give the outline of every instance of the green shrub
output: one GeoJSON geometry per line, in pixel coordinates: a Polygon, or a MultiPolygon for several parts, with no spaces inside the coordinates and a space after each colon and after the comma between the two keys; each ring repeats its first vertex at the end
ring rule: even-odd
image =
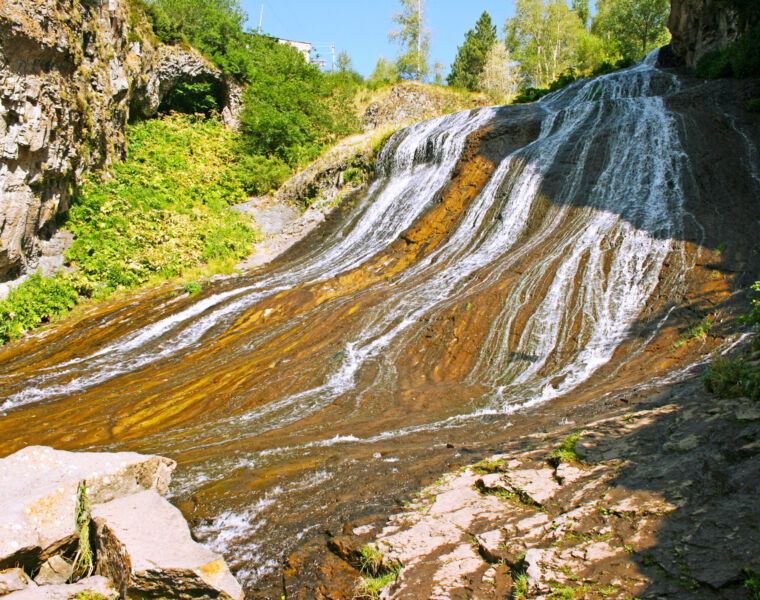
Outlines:
{"type": "Polygon", "coordinates": [[[749,596],[750,600],[760,600],[760,573],[757,572],[750,569],[743,569],[743,584],[749,596]]]}
{"type": "Polygon", "coordinates": [[[202,114],[207,117],[220,112],[224,104],[224,95],[222,87],[218,81],[210,80],[196,80],[189,82],[182,82],[165,95],[159,108],[159,113],[179,112],[189,114],[202,114]]]}
{"type": "Polygon", "coordinates": [[[178,276],[213,259],[240,258],[248,254],[258,234],[238,212],[226,210],[230,206],[247,198],[241,177],[236,138],[215,119],[199,120],[183,115],[174,115],[166,118],[135,124],[128,129],[129,160],[113,167],[110,179],[102,182],[91,179],[82,189],[70,211],[67,226],[74,234],[76,240],[66,256],[89,280],[103,284],[109,290],[139,286],[154,276],[163,279],[178,276]]]}
{"type": "Polygon", "coordinates": [[[34,274],[11,292],[6,299],[0,302],[0,343],[5,343],[12,339],[18,338],[24,332],[65,314],[76,305],[81,296],[72,280],[61,274],[53,278],[43,278],[38,274],[34,274]]]}
{"type": "Polygon", "coordinates": [[[129,158],[124,162],[114,165],[107,180],[91,177],[81,188],[62,226],[74,233],[74,243],[66,255],[72,271],[49,279],[34,274],[0,303],[0,343],[4,343],[41,324],[63,315],[84,298],[104,298],[115,290],[132,288],[150,282],[179,276],[213,262],[235,261],[248,255],[260,235],[247,218],[228,207],[246,199],[238,139],[216,119],[201,120],[187,115],[173,115],[128,126],[127,133],[129,158]]]}
{"type": "Polygon", "coordinates": [[[307,63],[296,49],[262,36],[252,36],[249,46],[251,60],[250,81],[243,98],[243,108],[240,119],[245,148],[249,154],[276,157],[291,166],[302,164],[317,157],[324,146],[358,129],[358,123],[353,102],[357,84],[341,74],[325,75],[314,66],[307,63]]]}
{"type": "Polygon", "coordinates": [[[751,112],[760,112],[760,98],[752,98],[754,99],[750,99],[747,103],[747,110],[751,112]]]}
{"type": "Polygon", "coordinates": [[[202,291],[202,284],[196,281],[192,281],[187,283],[183,287],[183,291],[190,295],[196,295],[202,291]]]}
{"type": "Polygon", "coordinates": [[[575,447],[583,432],[579,431],[566,437],[560,445],[560,446],[553,451],[552,457],[559,462],[575,462],[579,460],[575,447]]]}
{"type": "Polygon", "coordinates": [[[748,31],[741,38],[730,44],[724,50],[708,53],[699,59],[696,69],[696,75],[708,79],[713,79],[727,77],[743,78],[760,75],[760,22],[748,31]]]}
{"type": "Polygon", "coordinates": [[[703,379],[706,391],[725,397],[733,397],[746,396],[753,400],[760,400],[760,369],[755,365],[748,364],[744,359],[731,360],[721,357],[716,357],[708,368],[703,379]]]}
{"type": "Polygon", "coordinates": [[[278,157],[270,157],[259,155],[253,155],[243,154],[238,165],[238,175],[247,193],[255,195],[263,195],[275,190],[291,175],[291,168],[278,157]]]}

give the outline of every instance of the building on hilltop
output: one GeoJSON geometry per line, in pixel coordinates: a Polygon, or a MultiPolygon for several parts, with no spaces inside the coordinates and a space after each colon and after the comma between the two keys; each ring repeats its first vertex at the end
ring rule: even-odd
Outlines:
{"type": "Polygon", "coordinates": [[[310,62],[310,57],[312,46],[312,44],[308,42],[297,41],[277,38],[277,42],[281,44],[287,44],[297,49],[303,55],[306,62],[310,62]]]}

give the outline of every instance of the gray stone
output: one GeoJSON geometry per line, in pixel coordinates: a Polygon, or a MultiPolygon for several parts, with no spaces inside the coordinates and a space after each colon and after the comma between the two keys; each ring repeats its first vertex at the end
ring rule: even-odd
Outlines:
{"type": "Polygon", "coordinates": [[[685,60],[688,66],[694,68],[701,57],[712,51],[721,50],[744,33],[760,17],[757,13],[746,23],[742,23],[736,11],[728,4],[722,3],[718,0],[672,0],[668,24],[672,37],[671,46],[675,54],[685,60]]]}
{"type": "Polygon", "coordinates": [[[39,585],[52,585],[65,584],[71,577],[73,573],[73,566],[60,556],[53,556],[44,563],[34,581],[39,585]]]}
{"type": "Polygon", "coordinates": [[[242,589],[229,570],[223,558],[192,540],[189,529],[181,513],[153,490],[149,490],[103,504],[93,506],[92,512],[97,540],[97,573],[111,578],[122,592],[187,599],[216,598],[243,600],[242,589]]]}
{"type": "Polygon", "coordinates": [[[24,589],[30,585],[34,586],[34,584],[26,573],[21,568],[14,568],[0,571],[0,596],[24,589]]]}
{"type": "Polygon", "coordinates": [[[69,600],[73,598],[78,594],[85,592],[92,594],[98,594],[102,596],[107,600],[113,600],[119,596],[118,592],[114,589],[113,585],[107,578],[100,576],[93,576],[72,584],[48,585],[25,589],[5,596],[2,600],[69,600]]]}
{"type": "Polygon", "coordinates": [[[175,462],[162,457],[142,455],[130,452],[114,453],[66,452],[46,447],[30,446],[0,461],[0,514],[4,515],[0,527],[0,568],[28,564],[36,566],[75,543],[77,534],[75,524],[77,505],[77,490],[80,482],[86,480],[88,497],[92,503],[105,502],[146,489],[155,489],[165,493],[175,462]]]}
{"type": "Polygon", "coordinates": [[[741,406],[736,409],[735,414],[735,419],[742,421],[749,421],[760,420],[760,407],[756,406],[741,406]]]}

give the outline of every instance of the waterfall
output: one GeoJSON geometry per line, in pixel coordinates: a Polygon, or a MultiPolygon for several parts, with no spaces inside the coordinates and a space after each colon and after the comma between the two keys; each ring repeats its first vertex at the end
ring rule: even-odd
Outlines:
{"type": "MultiPolygon", "coordinates": [[[[192,497],[206,512],[195,533],[231,559],[249,585],[275,569],[277,555],[322,527],[320,519],[337,518],[328,495],[336,487],[352,499],[366,477],[388,477],[391,491],[400,461],[431,457],[444,435],[464,441],[483,434],[485,422],[507,427],[514,412],[599,386],[608,392],[633,359],[640,356],[687,293],[689,275],[707,233],[687,201],[696,177],[684,143],[684,121],[666,100],[681,91],[682,81],[657,67],[654,53],[632,68],[577,82],[531,106],[474,109],[419,123],[394,133],[377,158],[377,179],[329,231],[271,266],[213,285],[197,298],[176,298],[160,294],[92,314],[68,337],[41,333],[0,369],[0,435],[12,440],[20,423],[34,442],[102,448],[128,448],[172,455],[179,463],[172,494],[192,497]]],[[[752,165],[758,150],[731,117],[730,122],[752,165]]]]}

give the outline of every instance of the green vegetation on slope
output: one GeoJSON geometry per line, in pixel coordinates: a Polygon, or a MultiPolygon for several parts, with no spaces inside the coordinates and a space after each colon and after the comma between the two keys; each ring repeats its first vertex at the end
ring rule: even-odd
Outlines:
{"type": "MultiPolygon", "coordinates": [[[[244,32],[246,16],[237,0],[146,0],[140,5],[151,22],[156,36],[166,44],[190,43],[230,77],[245,86],[242,111],[240,116],[242,137],[239,149],[248,174],[245,182],[248,192],[263,195],[275,189],[295,170],[316,158],[327,146],[360,128],[352,102],[362,78],[348,68],[349,57],[343,56],[344,68],[335,73],[323,73],[314,65],[308,63],[297,49],[267,36],[244,32]]],[[[180,85],[166,101],[166,109],[207,115],[221,108],[215,100],[220,97],[211,82],[193,82],[180,85]]]]}
{"type": "Polygon", "coordinates": [[[760,75],[760,23],[758,23],[740,38],[721,51],[708,53],[699,60],[696,71],[697,75],[709,79],[728,77],[742,78],[760,75]]]}
{"type": "Polygon", "coordinates": [[[250,253],[259,233],[244,216],[227,208],[246,199],[244,173],[237,147],[238,139],[216,119],[201,120],[185,115],[172,116],[128,126],[128,160],[114,166],[105,182],[92,178],[86,182],[72,206],[65,227],[75,235],[75,242],[66,255],[70,269],[50,279],[32,276],[0,303],[0,343],[15,338],[27,330],[66,314],[73,306],[87,298],[105,298],[117,290],[134,288],[153,281],[170,279],[208,270],[229,270],[237,261],[250,253]]]}
{"type": "MultiPolygon", "coordinates": [[[[704,375],[704,386],[707,391],[725,397],[733,397],[744,396],[756,401],[760,401],[760,334],[756,333],[754,345],[755,354],[731,360],[721,357],[715,358],[704,375]]],[[[743,320],[747,323],[756,326],[760,325],[760,298],[754,298],[752,310],[743,320]]],[[[754,290],[760,292],[760,280],[753,285],[754,290]]]]}

